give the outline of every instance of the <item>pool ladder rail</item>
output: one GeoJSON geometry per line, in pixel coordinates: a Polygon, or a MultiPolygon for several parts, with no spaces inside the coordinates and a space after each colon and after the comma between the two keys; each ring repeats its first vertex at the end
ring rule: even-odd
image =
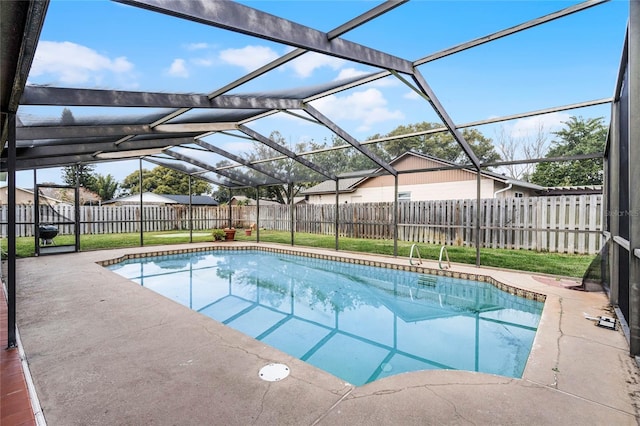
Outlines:
{"type": "Polygon", "coordinates": [[[409,262],[411,266],[420,265],[422,264],[422,261],[419,250],[416,243],[411,246],[409,262]],[[414,250],[417,254],[418,263],[414,264],[413,262],[414,250]]]}
{"type": "Polygon", "coordinates": [[[444,244],[441,248],[438,262],[440,269],[449,269],[451,268],[451,264],[446,246],[444,244]],[[446,258],[447,265],[443,266],[442,264],[443,254],[447,257],[446,258]]]}
{"type": "MultiPolygon", "coordinates": [[[[447,245],[443,245],[440,250],[439,258],[438,263],[440,269],[451,269],[451,264],[446,246],[447,245]],[[446,260],[446,264],[444,267],[442,264],[444,254],[446,260]]],[[[411,246],[409,261],[411,266],[420,265],[422,264],[422,261],[419,249],[416,243],[411,246]],[[414,263],[414,252],[417,256],[417,263],[414,263]]]]}

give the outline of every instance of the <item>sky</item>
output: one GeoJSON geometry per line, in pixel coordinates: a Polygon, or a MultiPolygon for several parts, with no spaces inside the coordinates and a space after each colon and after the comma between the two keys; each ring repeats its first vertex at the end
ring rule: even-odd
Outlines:
{"type": "MultiPolygon", "coordinates": [[[[291,50],[289,46],[255,38],[113,2],[98,0],[85,1],[51,0],[27,84],[69,87],[207,94],[291,50]]],[[[429,63],[418,68],[454,122],[458,124],[613,96],[629,8],[627,1],[615,0],[563,18],[429,63]]],[[[565,1],[441,1],[413,0],[341,36],[345,39],[413,61],[441,50],[533,19],[578,3],[565,1]]],[[[425,121],[440,122],[432,107],[400,80],[390,77],[315,101],[312,105],[360,141],[376,134],[386,134],[399,126],[425,121]]],[[[269,74],[236,89],[230,93],[248,93],[313,85],[379,70],[364,65],[309,52],[269,74]]],[[[327,32],[380,3],[368,1],[284,1],[241,1],[248,6],[327,32]]],[[[495,140],[499,134],[522,139],[531,138],[540,126],[551,136],[570,116],[603,117],[608,125],[610,107],[606,105],[477,127],[486,136],[495,140]]],[[[248,125],[266,135],[277,129],[293,147],[296,142],[330,140],[331,134],[319,126],[281,114],[248,125]]],[[[95,173],[110,174],[119,181],[139,168],[138,160],[96,165],[95,173]]],[[[62,109],[49,107],[20,107],[19,118],[40,117],[59,119],[62,109]]],[[[235,138],[212,140],[222,148],[238,154],[250,150],[252,145],[235,138]]],[[[60,169],[39,169],[36,181],[62,183],[60,169]]],[[[110,109],[72,107],[74,117],[115,114],[110,109]]],[[[34,173],[26,171],[17,174],[17,186],[33,187],[34,173]]],[[[116,114],[148,113],[139,109],[117,109],[116,114]]],[[[156,167],[145,162],[146,169],[156,167]]]]}

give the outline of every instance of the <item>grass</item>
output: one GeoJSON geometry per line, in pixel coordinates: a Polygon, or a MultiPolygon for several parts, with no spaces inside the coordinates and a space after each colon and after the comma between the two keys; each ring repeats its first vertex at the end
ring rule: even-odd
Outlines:
{"type": "MultiPolygon", "coordinates": [[[[596,255],[574,255],[539,252],[526,250],[486,249],[482,248],[481,253],[481,265],[491,267],[581,278],[596,255]]],[[[81,235],[81,251],[140,246],[140,234],[136,233],[126,234],[81,235]]],[[[393,255],[393,241],[339,237],[339,249],[344,251],[359,252],[387,255],[393,255]]],[[[189,243],[189,232],[150,232],[144,234],[144,246],[168,244],[189,243]]],[[[331,249],[335,249],[335,236],[303,233],[295,233],[295,245],[331,249]]],[[[475,264],[476,250],[472,247],[447,246],[451,262],[469,264],[475,264]]],[[[291,233],[284,231],[270,231],[260,230],[260,242],[266,242],[291,245],[291,233]]],[[[17,238],[17,257],[29,257],[34,255],[34,237],[17,238]]],[[[422,259],[438,260],[440,245],[418,243],[418,246],[422,259]]],[[[398,241],[398,257],[409,257],[412,242],[398,241]]],[[[193,242],[212,242],[211,232],[201,231],[194,231],[193,242]]],[[[236,241],[256,241],[256,231],[247,237],[241,229],[236,232],[236,241]]],[[[62,235],[54,239],[57,245],[74,244],[73,236],[62,235]]],[[[6,239],[2,239],[2,249],[6,251],[6,239]]]]}

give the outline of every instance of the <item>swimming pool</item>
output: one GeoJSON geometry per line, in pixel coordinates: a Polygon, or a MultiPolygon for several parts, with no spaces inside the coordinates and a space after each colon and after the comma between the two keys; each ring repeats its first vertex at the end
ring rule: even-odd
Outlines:
{"type": "Polygon", "coordinates": [[[384,377],[411,371],[435,369],[453,369],[483,372],[518,378],[522,376],[542,311],[543,303],[505,292],[488,283],[288,254],[257,250],[212,250],[132,259],[107,266],[113,271],[169,298],[356,385],[361,385],[384,377]]]}

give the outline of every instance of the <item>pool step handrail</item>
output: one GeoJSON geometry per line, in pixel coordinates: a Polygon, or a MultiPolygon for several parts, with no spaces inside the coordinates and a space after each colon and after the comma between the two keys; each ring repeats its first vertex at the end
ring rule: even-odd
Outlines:
{"type": "Polygon", "coordinates": [[[451,267],[451,262],[450,262],[446,245],[443,245],[440,250],[440,253],[438,263],[440,269],[450,269],[451,267]],[[447,257],[446,258],[447,265],[443,266],[442,264],[443,254],[447,257]]]}
{"type": "Polygon", "coordinates": [[[422,263],[422,261],[419,250],[416,243],[411,246],[409,262],[411,266],[414,266],[413,260],[414,252],[414,250],[417,254],[418,261],[417,265],[421,265],[422,263]]]}

